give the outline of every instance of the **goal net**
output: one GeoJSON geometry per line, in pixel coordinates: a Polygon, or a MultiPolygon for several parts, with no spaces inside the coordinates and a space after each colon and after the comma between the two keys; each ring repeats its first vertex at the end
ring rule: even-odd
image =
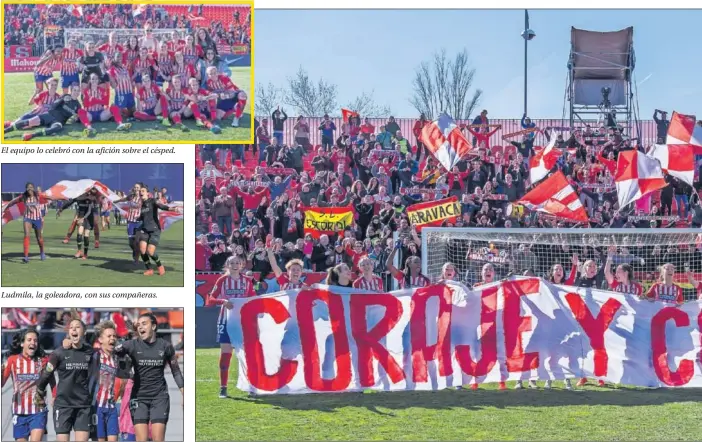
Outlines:
{"type": "MultiPolygon", "coordinates": [[[[702,234],[699,229],[539,229],[472,228],[424,228],[421,233],[422,245],[422,269],[424,274],[434,281],[439,279],[443,265],[448,262],[455,265],[458,279],[465,284],[472,285],[480,281],[482,267],[487,263],[491,263],[495,271],[495,279],[502,279],[512,275],[532,275],[548,279],[554,265],[561,264],[567,278],[574,262],[578,262],[578,272],[585,261],[593,260],[601,270],[609,254],[612,255],[612,274],[620,263],[631,265],[636,280],[647,288],[659,278],[659,267],[668,262],[675,266],[675,282],[683,287],[685,299],[696,299],[696,292],[689,282],[688,274],[697,281],[702,281],[702,234]]],[[[603,289],[607,288],[605,279],[603,289]]]]}
{"type": "MultiPolygon", "coordinates": [[[[81,28],[64,28],[62,31],[62,44],[65,47],[70,39],[74,39],[76,43],[77,48],[83,49],[87,42],[93,42],[98,46],[109,42],[109,35],[114,32],[116,41],[119,45],[126,46],[129,38],[133,36],[139,39],[145,35],[143,29],[103,29],[81,28]]],[[[154,29],[152,33],[157,42],[177,40],[184,40],[188,34],[188,30],[184,29],[154,29]]],[[[45,39],[50,38],[45,33],[45,39]]]]}

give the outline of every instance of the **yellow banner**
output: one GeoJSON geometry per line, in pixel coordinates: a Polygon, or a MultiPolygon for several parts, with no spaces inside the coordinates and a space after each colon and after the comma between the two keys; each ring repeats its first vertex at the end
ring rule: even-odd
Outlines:
{"type": "Polygon", "coordinates": [[[427,226],[439,226],[445,220],[453,220],[461,215],[461,206],[456,197],[451,197],[441,200],[416,204],[408,207],[407,212],[410,223],[420,227],[427,226]]]}
{"type": "Polygon", "coordinates": [[[347,227],[352,225],[354,216],[353,211],[347,207],[335,207],[331,208],[310,208],[305,211],[304,227],[305,233],[309,233],[318,236],[322,234],[332,234],[335,232],[342,231],[347,227]]]}

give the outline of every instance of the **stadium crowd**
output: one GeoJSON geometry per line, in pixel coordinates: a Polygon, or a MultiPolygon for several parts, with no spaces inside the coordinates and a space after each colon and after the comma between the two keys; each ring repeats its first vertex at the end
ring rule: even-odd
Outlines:
{"type": "MultiPolygon", "coordinates": [[[[141,14],[135,15],[131,4],[83,4],[80,14],[76,12],[78,5],[58,4],[45,5],[39,4],[19,4],[15,5],[4,5],[5,45],[25,45],[32,46],[33,56],[40,56],[45,52],[44,37],[47,26],[57,26],[61,28],[135,29],[143,29],[147,21],[152,23],[154,29],[183,29],[189,32],[202,26],[203,14],[203,5],[191,5],[183,12],[168,5],[145,5],[141,14]]],[[[228,21],[218,20],[205,20],[212,39],[222,53],[231,52],[231,46],[235,44],[250,46],[251,30],[250,14],[243,8],[235,8],[228,21]]],[[[50,45],[64,45],[63,38],[60,31],[55,35],[46,37],[50,45]]]]}
{"type": "MultiPolygon", "coordinates": [[[[408,270],[413,257],[421,257],[420,231],[410,224],[406,209],[414,204],[456,195],[461,204],[461,215],[452,222],[444,222],[445,227],[548,228],[669,228],[702,226],[702,205],[694,188],[668,175],[668,187],[620,211],[613,179],[618,153],[631,149],[646,150],[646,146],[628,138],[621,127],[605,120],[599,127],[583,126],[564,139],[560,128],[538,128],[526,115],[521,121],[521,131],[502,139],[501,126],[490,124],[485,110],[461,129],[480,153],[462,160],[454,170],[445,171],[417,139],[423,126],[431,122],[422,117],[416,120],[411,134],[402,133],[393,116],[377,128],[368,120],[355,115],[346,123],[326,117],[313,127],[304,116],[297,117],[291,133],[285,133],[287,114],[277,109],[271,116],[255,120],[256,133],[255,144],[246,146],[201,145],[196,155],[198,180],[196,216],[196,271],[221,271],[230,256],[238,255],[252,274],[267,275],[299,258],[307,272],[328,272],[332,278],[346,266],[355,277],[360,274],[359,262],[365,254],[372,259],[374,273],[383,277],[386,290],[391,282],[387,258],[397,247],[400,257],[398,268],[408,270]],[[557,136],[556,146],[565,150],[552,172],[560,169],[577,192],[589,216],[589,224],[577,224],[529,210],[515,203],[529,190],[529,160],[537,149],[546,144],[550,136],[557,136]],[[306,209],[312,207],[341,207],[351,205],[354,210],[354,222],[342,231],[316,238],[303,230],[306,209]],[[314,147],[310,141],[312,132],[319,131],[321,143],[314,147]],[[504,145],[488,145],[497,131],[504,145]],[[398,232],[401,244],[395,244],[393,233],[398,232]],[[273,252],[275,263],[269,260],[268,248],[273,252]],[[284,139],[295,141],[286,146],[284,139]]],[[[473,269],[470,257],[455,263],[459,279],[468,284],[486,282],[483,265],[489,262],[495,279],[511,274],[533,274],[550,278],[555,263],[568,273],[573,255],[574,266],[585,272],[584,263],[591,259],[597,264],[597,286],[605,288],[604,264],[611,255],[615,265],[628,264],[649,282],[658,278],[659,266],[667,262],[674,263],[680,275],[690,262],[694,271],[702,271],[702,245],[681,250],[632,242],[631,247],[578,247],[558,249],[559,245],[516,246],[500,259],[473,259],[481,265],[473,269]],[[546,257],[558,257],[561,262],[550,262],[546,257]]],[[[664,115],[658,118],[658,139],[666,137],[667,123],[664,115]]],[[[695,188],[702,188],[699,171],[695,171],[695,188]]],[[[695,168],[702,169],[699,155],[695,168]]]]}

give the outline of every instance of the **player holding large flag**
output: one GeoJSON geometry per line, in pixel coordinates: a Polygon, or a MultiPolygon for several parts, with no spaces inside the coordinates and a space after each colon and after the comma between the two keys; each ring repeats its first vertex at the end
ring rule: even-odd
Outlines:
{"type": "Polygon", "coordinates": [[[207,89],[217,95],[217,103],[216,118],[222,120],[233,114],[232,127],[238,127],[240,119],[243,113],[247,100],[246,93],[238,88],[229,77],[218,72],[217,67],[211,66],[206,69],[207,78],[207,89]]]}
{"type": "MultiPolygon", "coordinates": [[[[2,369],[2,388],[10,378],[13,381],[12,408],[13,436],[17,441],[42,441],[45,434],[48,415],[48,410],[46,406],[35,405],[34,399],[40,374],[47,364],[48,360],[42,347],[39,343],[38,332],[33,328],[27,328],[14,335],[9,351],[9,356],[2,369]]],[[[50,381],[51,388],[55,387],[55,379],[50,381]]]]}
{"type": "Polygon", "coordinates": [[[5,210],[19,203],[23,203],[24,207],[24,217],[23,221],[24,227],[23,252],[23,263],[29,263],[30,233],[33,228],[40,251],[40,258],[43,262],[46,258],[44,251],[43,228],[42,201],[42,196],[36,192],[33,183],[28,182],[25,187],[25,192],[19,197],[11,201],[5,208],[5,210]]]}
{"type": "Polygon", "coordinates": [[[230,363],[233,349],[227,327],[228,312],[233,306],[230,299],[252,297],[256,295],[251,279],[244,276],[241,271],[244,264],[239,256],[235,255],[228,258],[224,265],[225,273],[215,283],[207,299],[206,306],[212,306],[217,305],[221,306],[217,324],[217,341],[221,348],[219,365],[220,373],[220,398],[227,398],[227,389],[230,363]]]}

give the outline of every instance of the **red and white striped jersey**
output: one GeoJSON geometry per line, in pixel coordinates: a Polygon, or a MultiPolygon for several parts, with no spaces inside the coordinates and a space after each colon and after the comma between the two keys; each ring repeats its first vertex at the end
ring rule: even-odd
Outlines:
{"type": "Polygon", "coordinates": [[[172,67],[172,71],[173,75],[179,74],[183,77],[182,82],[185,84],[190,77],[196,77],[196,71],[194,66],[186,63],[182,65],[178,65],[174,63],[172,67]]]}
{"type": "Polygon", "coordinates": [[[122,64],[125,66],[131,66],[134,60],[138,58],[139,54],[139,51],[137,50],[127,48],[123,51],[122,56],[122,64]]]}
{"type": "Polygon", "coordinates": [[[30,359],[18,354],[9,356],[3,375],[4,379],[11,375],[13,381],[12,412],[15,415],[30,415],[39,413],[45,410],[45,407],[39,407],[34,404],[34,397],[37,390],[36,385],[40,377],[42,370],[48,361],[48,358],[38,359],[40,358],[30,359]]]}
{"type": "Polygon", "coordinates": [[[41,220],[42,218],[41,207],[42,205],[40,201],[36,196],[32,196],[24,199],[25,209],[24,214],[24,218],[31,220],[41,220]]]}
{"type": "Polygon", "coordinates": [[[661,282],[657,282],[651,286],[646,294],[646,297],[656,300],[681,303],[684,301],[682,287],[674,283],[672,285],[668,286],[661,282]]]}
{"type": "Polygon", "coordinates": [[[400,289],[421,288],[426,287],[430,285],[430,280],[423,275],[419,274],[418,276],[412,277],[409,278],[409,283],[406,282],[407,278],[403,275],[395,276],[399,283],[400,289]]]}
{"type": "Polygon", "coordinates": [[[180,48],[184,56],[185,63],[190,65],[195,66],[198,60],[199,59],[204,57],[204,53],[201,46],[195,43],[194,47],[188,47],[184,45],[180,48]]]}
{"type": "Polygon", "coordinates": [[[372,291],[380,292],[384,292],[383,285],[383,279],[376,275],[373,275],[371,279],[368,280],[362,276],[356,279],[353,283],[353,287],[357,289],[372,291]]]}
{"type": "Polygon", "coordinates": [[[79,49],[75,49],[63,48],[62,53],[61,67],[60,71],[61,75],[76,75],[78,72],[78,68],[77,63],[79,58],[83,56],[83,51],[79,49]]]}
{"type": "Polygon", "coordinates": [[[109,99],[110,95],[109,90],[101,87],[97,87],[94,91],[92,88],[87,89],[82,92],[82,99],[84,108],[88,111],[94,112],[99,111],[103,111],[105,108],[105,106],[109,106],[109,99]]]}
{"type": "Polygon", "coordinates": [[[156,52],[153,53],[153,58],[158,66],[160,70],[163,75],[169,75],[172,73],[174,62],[174,56],[173,52],[168,51],[168,52],[164,54],[156,52]]]}
{"type": "Polygon", "coordinates": [[[128,208],[126,218],[127,222],[139,222],[141,214],[141,210],[142,202],[141,198],[137,194],[127,202],[128,208]]]}
{"type": "Polygon", "coordinates": [[[640,283],[632,282],[626,285],[619,282],[615,280],[610,286],[610,289],[616,292],[621,293],[629,294],[637,296],[641,296],[643,293],[643,288],[640,283]]]}
{"type": "Polygon", "coordinates": [[[222,305],[218,321],[218,325],[226,324],[227,320],[227,310],[224,304],[231,299],[243,298],[256,296],[252,280],[242,275],[235,277],[224,275],[219,278],[215,284],[215,289],[208,299],[208,305],[222,305]]]}
{"type": "Polygon", "coordinates": [[[99,380],[95,395],[95,404],[97,407],[108,408],[115,408],[114,397],[114,388],[116,375],[118,366],[116,356],[105,352],[100,348],[96,353],[95,357],[99,357],[99,380]]]}
{"type": "Polygon", "coordinates": [[[291,282],[291,281],[287,274],[283,273],[278,277],[276,279],[279,285],[281,290],[287,290],[300,289],[304,285],[303,281],[299,280],[295,283],[291,282]]]}
{"type": "Polygon", "coordinates": [[[102,203],[102,212],[109,211],[112,209],[112,202],[107,198],[103,198],[102,203]]]}
{"type": "Polygon", "coordinates": [[[133,84],[129,72],[126,68],[122,67],[118,68],[114,66],[109,69],[108,73],[115,89],[116,94],[121,95],[133,93],[133,84]]]}
{"type": "Polygon", "coordinates": [[[179,40],[173,40],[166,43],[168,51],[175,52],[180,51],[184,45],[185,41],[181,39],[177,39],[179,40]]]}
{"type": "Polygon", "coordinates": [[[150,58],[144,58],[138,57],[132,62],[131,66],[131,70],[132,74],[140,74],[151,73],[151,69],[155,66],[154,60],[150,58]]]}
{"type": "Polygon", "coordinates": [[[122,54],[124,50],[122,46],[118,44],[116,45],[110,45],[108,42],[98,47],[98,51],[104,54],[108,65],[114,58],[114,54],[118,53],[122,54]]]}
{"type": "Polygon", "coordinates": [[[47,90],[43,91],[34,98],[33,102],[36,106],[35,109],[46,109],[56,101],[62,97],[59,93],[55,92],[52,94],[47,90]]]}
{"type": "Polygon", "coordinates": [[[238,91],[237,86],[232,82],[230,78],[225,75],[218,75],[216,79],[207,79],[207,87],[210,91],[215,93],[220,94],[227,92],[232,92],[228,95],[230,99],[233,95],[233,92],[238,91]]]}
{"type": "Polygon", "coordinates": [[[186,99],[185,98],[184,89],[179,89],[177,90],[170,86],[167,89],[168,100],[169,106],[169,111],[178,111],[182,109],[185,104],[186,99]]]}
{"type": "Polygon", "coordinates": [[[60,59],[54,58],[53,57],[48,60],[40,65],[37,65],[34,70],[35,74],[47,76],[48,75],[52,75],[54,71],[58,70],[60,63],[60,59]]]}
{"type": "Polygon", "coordinates": [[[158,98],[161,94],[161,90],[156,84],[152,83],[148,89],[144,85],[138,89],[138,97],[141,102],[144,109],[154,109],[158,103],[158,98]]]}

